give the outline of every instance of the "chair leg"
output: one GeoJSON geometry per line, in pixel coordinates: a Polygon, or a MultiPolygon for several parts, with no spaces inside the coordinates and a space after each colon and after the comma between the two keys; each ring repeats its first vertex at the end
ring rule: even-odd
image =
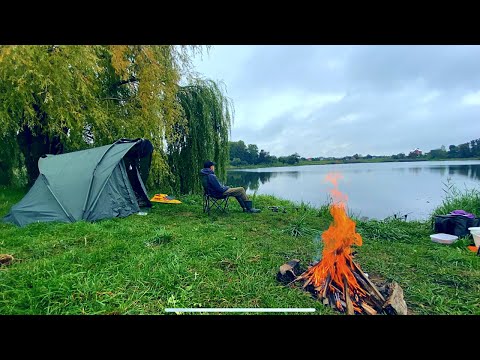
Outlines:
{"type": "Polygon", "coordinates": [[[230,197],[228,196],[225,200],[224,203],[223,210],[226,214],[228,211],[228,202],[230,197]]]}
{"type": "Polygon", "coordinates": [[[223,205],[221,201],[220,203],[220,200],[215,199],[213,200],[212,200],[216,208],[217,209],[222,212],[223,211],[222,206],[223,205]]]}
{"type": "Polygon", "coordinates": [[[205,196],[205,204],[204,213],[205,211],[208,215],[208,216],[210,215],[210,211],[212,206],[211,201],[209,196],[205,196]]]}
{"type": "Polygon", "coordinates": [[[214,208],[221,212],[228,213],[228,202],[230,197],[229,196],[224,199],[220,199],[212,198],[209,196],[205,196],[204,207],[204,212],[207,212],[209,216],[211,211],[214,208]]]}

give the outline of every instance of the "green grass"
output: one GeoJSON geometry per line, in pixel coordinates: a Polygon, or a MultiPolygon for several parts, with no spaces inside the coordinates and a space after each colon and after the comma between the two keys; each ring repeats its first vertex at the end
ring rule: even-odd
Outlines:
{"type": "MultiPolygon", "coordinates": [[[[202,212],[201,196],[178,197],[183,204],[155,204],[146,216],[132,215],[123,219],[110,219],[94,223],[80,222],[70,224],[54,223],[37,223],[21,228],[0,222],[0,253],[13,255],[16,259],[12,265],[0,267],[0,314],[165,314],[165,307],[225,307],[256,308],[313,307],[317,314],[337,315],[338,313],[323,305],[298,288],[283,287],[275,279],[279,266],[296,257],[305,266],[321,254],[320,233],[328,228],[331,218],[326,207],[314,209],[304,204],[300,206],[270,196],[256,195],[253,205],[263,211],[257,214],[243,213],[235,200],[229,205],[229,214],[212,213],[210,217],[202,212]],[[283,206],[287,213],[269,211],[268,206],[283,206]]],[[[364,271],[390,281],[396,280],[403,289],[408,307],[416,314],[480,314],[478,295],[480,291],[480,258],[461,245],[441,245],[430,241],[431,230],[427,222],[379,221],[357,221],[357,228],[363,239],[363,246],[356,248],[356,261],[364,271]]],[[[1,188],[0,193],[0,216],[5,215],[13,204],[20,200],[25,191],[1,188]]]]}

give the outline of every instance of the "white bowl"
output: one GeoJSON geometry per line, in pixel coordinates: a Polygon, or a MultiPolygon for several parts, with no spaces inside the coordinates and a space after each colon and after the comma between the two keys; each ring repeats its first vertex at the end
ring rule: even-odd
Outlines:
{"type": "Polygon", "coordinates": [[[430,235],[432,241],[435,242],[443,244],[451,244],[457,240],[458,238],[458,236],[442,233],[436,233],[438,234],[434,234],[430,235]]]}
{"type": "Polygon", "coordinates": [[[480,231],[480,227],[469,227],[468,230],[472,231],[476,231],[476,232],[480,231]]]}

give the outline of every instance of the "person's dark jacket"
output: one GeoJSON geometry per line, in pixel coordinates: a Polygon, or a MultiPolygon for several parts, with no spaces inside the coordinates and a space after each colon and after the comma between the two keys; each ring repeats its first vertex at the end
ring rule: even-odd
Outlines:
{"type": "Polygon", "coordinates": [[[207,179],[207,192],[211,195],[218,198],[222,197],[224,192],[230,188],[229,186],[225,186],[221,185],[216,176],[214,173],[214,171],[209,168],[203,168],[200,172],[201,176],[205,176],[207,179]]]}

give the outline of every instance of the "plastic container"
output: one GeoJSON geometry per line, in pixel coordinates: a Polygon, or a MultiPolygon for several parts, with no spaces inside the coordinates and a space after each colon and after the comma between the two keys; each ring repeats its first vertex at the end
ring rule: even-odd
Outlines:
{"type": "Polygon", "coordinates": [[[472,234],[474,241],[476,247],[480,247],[480,232],[478,233],[472,233],[472,234]]]}
{"type": "Polygon", "coordinates": [[[442,233],[436,233],[438,234],[434,234],[430,235],[432,241],[435,242],[443,244],[451,244],[457,240],[458,238],[458,236],[442,233]]]}
{"type": "Polygon", "coordinates": [[[480,247],[480,227],[469,227],[470,233],[471,233],[476,247],[480,247]]]}

